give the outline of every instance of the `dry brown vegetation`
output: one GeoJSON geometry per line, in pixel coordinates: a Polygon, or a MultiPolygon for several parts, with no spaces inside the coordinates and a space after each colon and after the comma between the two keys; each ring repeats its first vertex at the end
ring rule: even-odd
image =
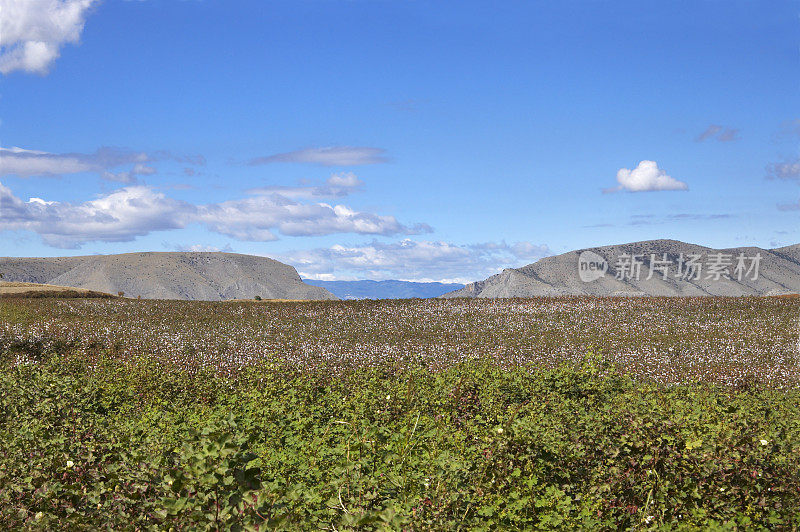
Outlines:
{"type": "Polygon", "coordinates": [[[0,308],[0,340],[79,342],[90,353],[101,347],[113,349],[116,357],[133,360],[146,355],[159,361],[159,366],[209,370],[233,376],[248,366],[277,362],[310,369],[324,363],[347,367],[372,367],[388,362],[401,364],[419,360],[429,367],[443,369],[466,360],[489,358],[506,367],[524,365],[547,368],[582,358],[588,352],[599,352],[625,373],[650,381],[675,384],[702,381],[731,385],[756,381],[779,387],[796,387],[800,380],[797,346],[800,298],[614,298],[562,297],[500,300],[402,300],[319,302],[196,302],[119,299],[109,300],[21,300],[3,307],[18,323],[5,322],[0,308]]]}
{"type": "Polygon", "coordinates": [[[244,299],[238,298],[236,299],[224,300],[224,302],[229,303],[243,303],[247,302],[252,303],[297,303],[310,302],[315,300],[293,299],[263,299],[244,299]]]}
{"type": "Polygon", "coordinates": [[[44,284],[17,282],[0,282],[0,299],[13,298],[112,298],[117,297],[110,294],[102,292],[78,288],[44,284]]]}

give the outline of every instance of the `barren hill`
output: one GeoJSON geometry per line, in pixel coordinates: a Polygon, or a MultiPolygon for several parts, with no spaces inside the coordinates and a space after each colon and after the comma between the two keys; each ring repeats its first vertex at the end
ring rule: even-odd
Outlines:
{"type": "Polygon", "coordinates": [[[293,267],[265,257],[215,252],[150,252],[128,254],[46,258],[22,258],[10,257],[0,258],[0,271],[7,282],[27,282],[65,286],[111,293],[124,292],[126,296],[159,299],[208,300],[249,299],[259,296],[265,299],[311,299],[318,300],[337,299],[325,289],[304,284],[293,267]]]}
{"type": "Polygon", "coordinates": [[[543,259],[520,268],[508,269],[483,281],[471,283],[462,289],[445,294],[444,298],[465,297],[496,298],[578,295],[609,296],[721,296],[776,295],[800,293],[800,245],[769,250],[753,247],[722,249],[718,250],[673,240],[654,240],[618,245],[583,249],[543,259]]]}

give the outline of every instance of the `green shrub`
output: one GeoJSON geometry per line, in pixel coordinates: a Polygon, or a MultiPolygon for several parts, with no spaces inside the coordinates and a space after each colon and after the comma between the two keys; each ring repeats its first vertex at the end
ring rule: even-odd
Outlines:
{"type": "Polygon", "coordinates": [[[589,354],[583,361],[549,370],[521,367],[506,370],[489,361],[466,362],[438,372],[411,363],[332,371],[323,365],[312,371],[298,372],[278,359],[249,369],[234,379],[207,371],[165,371],[152,359],[117,360],[111,351],[87,358],[75,346],[6,345],[0,369],[0,524],[5,529],[254,529],[477,529],[517,530],[754,528],[791,530],[800,526],[800,394],[797,390],[737,389],[704,384],[673,386],[640,383],[615,372],[603,357],[589,354]],[[11,352],[27,352],[35,362],[19,365],[11,352]]]}

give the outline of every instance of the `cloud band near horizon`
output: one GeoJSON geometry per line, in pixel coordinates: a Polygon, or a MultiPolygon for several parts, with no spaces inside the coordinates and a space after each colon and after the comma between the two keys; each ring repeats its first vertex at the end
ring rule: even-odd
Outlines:
{"type": "Polygon", "coordinates": [[[318,248],[274,255],[277,259],[293,265],[304,278],[322,280],[351,280],[355,279],[432,281],[466,283],[482,279],[501,272],[504,268],[519,267],[553,254],[548,246],[525,241],[508,244],[504,241],[467,244],[460,244],[438,241],[404,239],[388,243],[375,240],[368,244],[354,245],[335,245],[329,248],[318,248]]]}
{"type": "MultiPolygon", "coordinates": [[[[0,183],[0,231],[11,230],[31,231],[39,235],[45,244],[59,248],[77,248],[88,242],[126,242],[153,232],[184,228],[192,224],[201,224],[211,231],[244,241],[270,241],[278,239],[278,234],[288,236],[315,236],[339,233],[391,236],[431,233],[433,228],[423,223],[406,226],[392,216],[357,211],[344,205],[305,201],[276,193],[251,195],[243,198],[197,205],[171,198],[147,186],[129,186],[87,201],[76,203],[52,201],[40,198],[30,198],[27,202],[15,196],[9,188],[0,183]]],[[[334,175],[328,182],[338,182],[334,175]]]]}

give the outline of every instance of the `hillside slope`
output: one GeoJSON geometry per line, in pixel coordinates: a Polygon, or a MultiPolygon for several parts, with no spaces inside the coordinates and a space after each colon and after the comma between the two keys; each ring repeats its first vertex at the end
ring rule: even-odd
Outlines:
{"type": "Polygon", "coordinates": [[[0,258],[0,270],[5,281],[49,284],[93,290],[115,294],[121,291],[127,296],[156,299],[212,300],[249,299],[259,296],[265,299],[305,299],[320,300],[337,299],[325,289],[304,284],[293,267],[265,257],[215,252],[202,253],[192,252],[151,252],[77,257],[41,258],[22,258],[10,257],[0,258]]]}
{"type": "Polygon", "coordinates": [[[445,294],[444,298],[465,297],[496,298],[577,295],[608,296],[722,296],[777,295],[800,293],[800,245],[769,250],[752,247],[734,248],[718,250],[673,240],[654,240],[627,244],[584,249],[546,258],[520,268],[508,269],[483,281],[471,283],[462,289],[445,294]],[[579,262],[588,263],[593,258],[595,263],[607,265],[605,273],[600,272],[596,279],[583,280],[579,272],[579,262]],[[716,261],[719,254],[728,262],[724,269],[726,275],[716,276],[710,264],[716,261]],[[687,276],[686,260],[698,255],[699,275],[696,270],[687,276]],[[746,270],[736,273],[739,255],[744,255],[746,270]],[[639,257],[638,276],[630,266],[633,254],[639,257]],[[756,269],[748,273],[757,255],[761,257],[756,269]],[[654,255],[657,262],[651,264],[654,255]]]}

